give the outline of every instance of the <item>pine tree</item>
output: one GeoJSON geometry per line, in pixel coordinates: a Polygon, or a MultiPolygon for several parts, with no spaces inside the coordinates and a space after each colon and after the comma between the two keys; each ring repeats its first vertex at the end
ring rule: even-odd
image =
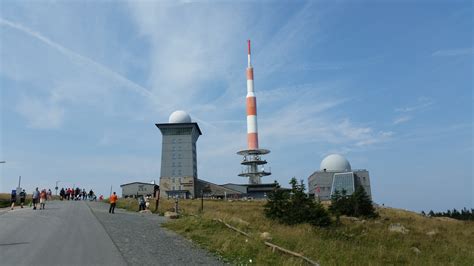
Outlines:
{"type": "Polygon", "coordinates": [[[288,191],[282,190],[278,183],[278,182],[275,181],[276,185],[272,192],[271,191],[268,195],[268,200],[264,207],[264,212],[267,217],[273,219],[278,219],[286,214],[288,207],[289,195],[288,191]]]}
{"type": "Polygon", "coordinates": [[[290,180],[291,188],[290,192],[283,190],[278,186],[273,192],[269,194],[268,201],[265,206],[264,210],[266,217],[277,220],[282,223],[292,225],[292,224],[309,223],[315,226],[328,226],[331,222],[329,215],[325,208],[319,203],[310,198],[305,192],[305,187],[302,179],[299,184],[295,177],[290,180]]]}
{"type": "Polygon", "coordinates": [[[366,217],[375,217],[379,216],[377,214],[370,198],[362,186],[359,186],[356,190],[351,196],[354,208],[354,211],[353,215],[357,217],[363,216],[366,217]]]}

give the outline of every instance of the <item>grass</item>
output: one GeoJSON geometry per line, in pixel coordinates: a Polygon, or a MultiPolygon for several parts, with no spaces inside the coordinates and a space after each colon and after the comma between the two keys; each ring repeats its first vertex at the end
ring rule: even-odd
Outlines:
{"type": "MultiPolygon", "coordinates": [[[[378,209],[381,218],[373,220],[355,220],[342,217],[340,225],[323,229],[304,224],[293,226],[282,225],[266,218],[263,214],[263,202],[256,202],[204,200],[204,212],[200,212],[200,200],[181,200],[179,204],[182,214],[182,218],[168,222],[164,226],[180,234],[234,264],[295,265],[305,264],[301,259],[280,253],[264,245],[259,236],[261,232],[269,232],[273,238],[271,242],[287,249],[300,253],[324,265],[370,265],[393,264],[430,265],[474,265],[474,250],[471,245],[474,241],[474,223],[442,218],[428,218],[413,212],[388,208],[378,209]],[[219,218],[236,227],[251,234],[250,238],[240,235],[214,220],[219,218]],[[395,223],[399,223],[411,231],[406,234],[389,232],[388,227],[395,223]],[[432,236],[426,234],[431,231],[437,232],[432,236]],[[422,251],[418,254],[412,248],[422,251]]],[[[122,199],[118,203],[118,207],[137,211],[138,207],[136,200],[122,199]]],[[[161,199],[159,213],[173,209],[174,201],[161,199]]],[[[155,207],[153,202],[150,209],[155,207]]]]}

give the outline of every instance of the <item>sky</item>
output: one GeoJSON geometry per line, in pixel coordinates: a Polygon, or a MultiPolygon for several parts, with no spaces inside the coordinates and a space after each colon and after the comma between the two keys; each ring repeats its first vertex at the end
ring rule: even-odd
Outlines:
{"type": "Polygon", "coordinates": [[[247,182],[237,175],[242,169],[237,151],[246,148],[246,94],[247,38],[252,40],[252,60],[257,98],[260,147],[272,150],[266,157],[273,174],[263,182],[277,181],[286,187],[291,177],[305,180],[319,168],[322,159],[333,152],[346,156],[354,169],[369,169],[373,199],[377,203],[416,211],[474,207],[473,156],[473,5],[470,1],[124,1],[11,1],[0,1],[0,162],[0,191],[7,192],[16,187],[20,175],[23,187],[30,191],[36,187],[53,189],[57,180],[60,187],[80,186],[107,195],[111,189],[120,192],[120,183],[159,181],[162,137],[154,123],[166,123],[174,110],[186,110],[204,133],[197,142],[198,178],[219,184],[247,182]]]}

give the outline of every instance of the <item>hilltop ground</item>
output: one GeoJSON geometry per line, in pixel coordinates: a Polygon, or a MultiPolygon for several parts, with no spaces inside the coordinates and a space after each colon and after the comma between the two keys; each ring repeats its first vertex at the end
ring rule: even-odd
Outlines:
{"type": "MultiPolygon", "coordinates": [[[[474,241],[474,222],[460,221],[448,218],[429,218],[413,212],[390,208],[377,208],[380,218],[369,220],[365,220],[342,217],[340,225],[327,228],[314,228],[307,224],[292,226],[282,225],[268,219],[263,214],[263,201],[230,201],[204,200],[204,213],[199,212],[201,200],[180,200],[179,205],[183,217],[162,225],[181,234],[202,246],[236,264],[246,264],[250,263],[280,265],[295,265],[304,264],[304,260],[275,251],[263,244],[260,234],[267,231],[272,238],[271,242],[282,247],[299,253],[323,265],[358,265],[385,264],[444,265],[448,264],[461,265],[474,265],[474,250],[471,245],[474,241]],[[214,219],[221,219],[231,225],[249,233],[252,237],[247,237],[232,230],[214,219]]],[[[121,199],[118,206],[132,210],[138,210],[136,200],[121,199]]],[[[173,209],[174,201],[161,199],[159,213],[173,209]]]]}
{"type": "MultiPolygon", "coordinates": [[[[380,218],[373,220],[363,220],[348,218],[341,218],[341,225],[327,228],[314,228],[307,224],[292,226],[281,225],[266,218],[263,214],[263,201],[226,201],[204,200],[204,212],[199,212],[201,200],[180,200],[179,205],[183,217],[161,225],[188,238],[192,241],[234,264],[299,265],[306,264],[301,259],[275,251],[265,245],[260,237],[261,233],[268,232],[272,239],[268,241],[285,248],[297,252],[323,265],[359,265],[402,264],[425,265],[474,265],[474,250],[472,246],[474,239],[474,222],[460,221],[448,218],[429,218],[413,212],[389,208],[377,208],[380,218]],[[242,236],[214,219],[221,219],[231,225],[249,233],[250,237],[242,236]]],[[[134,211],[138,210],[137,201],[130,199],[121,199],[117,206],[134,211]]],[[[174,201],[161,199],[159,213],[173,209],[174,201]]],[[[0,194],[0,201],[9,199],[9,195],[0,194]]],[[[154,210],[154,203],[150,208],[154,210]]]]}

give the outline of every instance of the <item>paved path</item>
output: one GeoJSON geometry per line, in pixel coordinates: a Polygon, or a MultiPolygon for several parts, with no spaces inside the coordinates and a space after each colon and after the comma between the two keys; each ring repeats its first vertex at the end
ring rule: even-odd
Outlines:
{"type": "Polygon", "coordinates": [[[66,202],[55,201],[47,203],[46,210],[34,210],[27,208],[0,212],[0,265],[137,265],[215,265],[222,264],[217,259],[206,252],[193,246],[190,242],[175,234],[165,229],[161,228],[159,224],[165,221],[163,217],[127,212],[117,209],[115,214],[108,214],[106,204],[85,202],[66,202]]]}

